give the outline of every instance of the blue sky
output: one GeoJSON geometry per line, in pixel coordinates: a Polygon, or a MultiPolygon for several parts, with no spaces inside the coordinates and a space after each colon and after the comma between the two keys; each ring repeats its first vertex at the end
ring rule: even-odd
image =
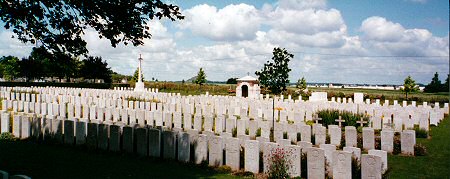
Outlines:
{"type": "MultiPolygon", "coordinates": [[[[449,71],[449,2],[442,0],[339,0],[328,1],[322,0],[281,0],[265,1],[247,0],[243,1],[231,0],[210,1],[198,0],[168,0],[167,2],[178,4],[186,18],[182,21],[174,22],[166,20],[160,21],[153,21],[148,24],[152,30],[153,38],[145,41],[145,45],[140,47],[122,46],[113,49],[105,39],[98,39],[95,31],[88,30],[85,37],[91,55],[101,56],[109,63],[113,70],[123,74],[132,74],[136,67],[139,54],[144,56],[144,76],[148,79],[153,78],[172,81],[187,79],[196,75],[200,67],[204,68],[209,80],[224,81],[232,77],[240,77],[261,69],[265,61],[271,59],[271,52],[274,47],[284,47],[296,56],[290,63],[291,69],[290,80],[295,81],[303,76],[310,82],[362,83],[375,84],[401,84],[406,76],[410,75],[420,83],[429,83],[434,73],[439,72],[442,82],[449,71]]],[[[0,29],[0,55],[15,55],[21,57],[28,55],[31,47],[10,38],[11,32],[0,29]]]]}

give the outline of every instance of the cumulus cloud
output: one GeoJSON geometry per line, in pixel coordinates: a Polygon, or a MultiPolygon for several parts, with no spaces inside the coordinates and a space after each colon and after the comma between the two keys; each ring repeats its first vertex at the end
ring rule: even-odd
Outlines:
{"type": "Polygon", "coordinates": [[[267,24],[273,27],[268,31],[269,37],[278,43],[286,41],[293,42],[295,46],[304,47],[337,48],[344,45],[347,32],[347,28],[339,10],[333,9],[327,9],[324,1],[319,1],[308,6],[303,3],[308,1],[299,1],[289,0],[287,1],[281,1],[279,6],[265,16],[267,24]]]}
{"type": "Polygon", "coordinates": [[[385,54],[404,56],[448,56],[449,53],[448,48],[449,46],[448,41],[448,37],[435,37],[432,33],[425,29],[405,29],[401,24],[392,22],[382,17],[370,17],[363,21],[361,27],[362,35],[365,47],[385,54]]]}
{"type": "MultiPolygon", "coordinates": [[[[197,74],[200,67],[204,68],[208,80],[223,81],[232,77],[240,77],[261,69],[264,63],[272,57],[273,47],[283,47],[295,55],[290,64],[292,71],[289,76],[292,83],[304,75],[309,82],[372,83],[385,83],[400,84],[407,75],[411,75],[418,82],[428,82],[435,71],[442,73],[448,73],[448,58],[405,58],[401,57],[377,58],[372,56],[449,56],[449,36],[443,37],[434,36],[428,29],[406,28],[401,24],[379,16],[370,17],[362,21],[357,34],[349,34],[344,18],[339,10],[327,7],[326,0],[281,0],[277,3],[264,5],[260,8],[246,4],[233,4],[220,8],[205,4],[192,7],[183,11],[186,19],[173,24],[162,21],[152,21],[149,25],[153,39],[146,39],[143,47],[137,47],[120,45],[116,48],[112,48],[108,40],[98,38],[98,33],[89,29],[85,35],[91,55],[101,56],[109,63],[113,70],[123,74],[132,74],[137,67],[139,54],[144,58],[144,75],[146,79],[156,78],[160,80],[186,80],[197,74]]],[[[21,50],[21,43],[8,38],[12,33],[0,32],[0,55],[13,53],[26,55],[30,52],[21,50]]]]}
{"type": "Polygon", "coordinates": [[[2,30],[4,31],[0,31],[0,57],[3,56],[8,56],[10,55],[15,56],[20,58],[23,57],[28,57],[30,53],[33,46],[32,44],[25,44],[21,42],[16,38],[12,38],[12,36],[18,37],[14,34],[14,33],[8,30],[2,30]]]}
{"type": "Polygon", "coordinates": [[[190,29],[193,34],[206,37],[213,40],[224,41],[247,40],[255,38],[255,32],[259,29],[260,23],[259,12],[254,6],[245,4],[229,5],[221,9],[217,9],[215,6],[211,6],[206,4],[202,4],[191,8],[183,12],[187,18],[179,25],[183,28],[190,29]]]}

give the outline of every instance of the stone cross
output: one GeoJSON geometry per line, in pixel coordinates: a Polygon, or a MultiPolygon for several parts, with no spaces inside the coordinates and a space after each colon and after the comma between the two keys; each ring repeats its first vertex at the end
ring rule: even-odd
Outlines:
{"type": "Polygon", "coordinates": [[[364,121],[362,117],[361,117],[360,121],[355,121],[360,124],[361,127],[363,127],[366,122],[367,124],[367,121],[364,121]]]}
{"type": "Polygon", "coordinates": [[[142,80],[142,75],[141,77],[142,72],[141,71],[142,66],[141,63],[142,65],[142,60],[143,60],[141,56],[141,53],[140,56],[138,60],[139,60],[138,76],[138,82],[141,82],[142,80]]]}
{"type": "Polygon", "coordinates": [[[339,119],[336,119],[335,122],[338,122],[339,127],[341,127],[341,122],[345,122],[346,121],[341,119],[343,118],[340,116],[339,115],[339,119]]]}
{"type": "Polygon", "coordinates": [[[317,125],[319,120],[320,122],[322,119],[323,118],[319,118],[317,114],[315,118],[313,118],[313,122],[314,120],[316,123],[317,125]]]}

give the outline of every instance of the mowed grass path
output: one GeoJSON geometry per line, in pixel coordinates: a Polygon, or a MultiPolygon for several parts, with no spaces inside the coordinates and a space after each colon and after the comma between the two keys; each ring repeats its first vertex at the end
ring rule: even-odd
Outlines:
{"type": "Polygon", "coordinates": [[[202,167],[190,164],[182,164],[178,162],[147,158],[107,152],[94,151],[90,151],[78,148],[58,145],[40,144],[27,141],[18,141],[16,142],[0,142],[0,170],[6,171],[11,174],[23,174],[36,179],[42,178],[46,179],[55,178],[238,178],[229,174],[219,174],[214,170],[207,167],[202,167]]]}
{"type": "Polygon", "coordinates": [[[420,143],[426,146],[428,150],[428,155],[424,156],[410,157],[391,155],[388,156],[388,164],[391,168],[390,178],[409,178],[407,179],[416,178],[423,178],[444,179],[450,178],[450,120],[447,116],[439,125],[439,127],[431,127],[431,139],[417,139],[415,143],[420,143]]]}

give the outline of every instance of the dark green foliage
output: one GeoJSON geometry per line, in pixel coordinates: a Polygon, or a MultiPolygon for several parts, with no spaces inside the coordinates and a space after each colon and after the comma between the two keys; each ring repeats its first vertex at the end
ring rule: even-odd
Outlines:
{"type": "MultiPolygon", "coordinates": [[[[339,123],[334,121],[339,118],[340,115],[344,121],[345,119],[345,122],[341,125],[346,126],[353,126],[358,127],[361,125],[356,121],[360,121],[362,117],[362,119],[367,122],[369,119],[369,117],[362,114],[355,114],[351,112],[347,111],[340,111],[333,109],[328,109],[324,110],[317,111],[317,115],[321,118],[322,118],[322,125],[328,127],[328,125],[334,124],[338,124],[339,123]]],[[[368,126],[368,123],[365,123],[364,126],[368,126]]]]}
{"type": "Polygon", "coordinates": [[[402,153],[401,152],[401,140],[399,136],[394,136],[394,142],[393,140],[394,145],[393,148],[393,152],[392,152],[394,155],[402,153]]]}
{"type": "Polygon", "coordinates": [[[441,84],[441,81],[439,79],[439,74],[436,72],[433,77],[431,82],[427,85],[425,86],[424,91],[425,92],[429,93],[442,92],[448,92],[449,86],[449,82],[448,75],[444,84],[441,84]]]}
{"type": "Polygon", "coordinates": [[[229,78],[226,82],[226,84],[237,84],[237,79],[239,78],[229,78]]]}
{"type": "Polygon", "coordinates": [[[427,150],[426,146],[423,145],[419,143],[415,145],[414,148],[414,152],[415,156],[423,156],[427,155],[427,150]]]}
{"type": "Polygon", "coordinates": [[[83,88],[89,88],[104,89],[108,89],[116,87],[130,87],[130,85],[128,84],[121,84],[101,83],[62,83],[44,82],[0,82],[0,86],[4,86],[13,87],[17,86],[26,87],[35,86],[44,87],[49,86],[60,87],[64,87],[83,88]]]}
{"type": "Polygon", "coordinates": [[[13,81],[18,77],[24,78],[27,82],[31,80],[41,80],[47,77],[56,77],[60,79],[66,78],[68,82],[73,78],[96,79],[103,79],[105,83],[111,83],[111,76],[112,72],[107,63],[102,61],[101,57],[89,57],[81,61],[63,53],[51,53],[42,47],[33,48],[33,49],[29,57],[19,60],[15,57],[9,56],[0,58],[0,72],[4,79],[8,81],[13,81]]]}
{"type": "Polygon", "coordinates": [[[274,142],[274,132],[273,128],[271,128],[269,136],[270,142],[274,142]]]}
{"type": "Polygon", "coordinates": [[[428,132],[425,130],[418,127],[420,126],[415,126],[414,129],[416,134],[416,138],[427,138],[428,136],[428,132]]]}
{"type": "Polygon", "coordinates": [[[230,173],[232,171],[231,168],[231,167],[224,165],[217,167],[216,170],[218,173],[230,173]]]}
{"type": "Polygon", "coordinates": [[[288,133],[287,132],[283,132],[283,139],[288,139],[288,133]]]}
{"type": "Polygon", "coordinates": [[[5,56],[1,58],[0,57],[1,73],[2,78],[3,78],[8,81],[13,80],[19,76],[20,69],[19,64],[19,60],[17,57],[11,56],[5,56]]]}
{"type": "Polygon", "coordinates": [[[308,87],[307,86],[306,80],[303,76],[302,78],[298,80],[296,84],[296,88],[297,88],[303,91],[304,90],[308,87]]]}
{"type": "Polygon", "coordinates": [[[192,81],[196,84],[202,85],[207,82],[206,77],[206,75],[202,68],[201,67],[194,81],[192,81]]]}
{"type": "Polygon", "coordinates": [[[299,131],[297,134],[297,141],[300,141],[301,137],[301,133],[299,131]]]}
{"type": "Polygon", "coordinates": [[[341,134],[340,146],[337,147],[342,150],[345,145],[345,141],[346,143],[345,138],[345,130],[343,130],[341,134]]]}
{"type": "Polygon", "coordinates": [[[352,178],[357,179],[361,178],[361,167],[358,159],[352,156],[352,178]]]}
{"type": "Polygon", "coordinates": [[[301,177],[303,178],[307,178],[307,154],[302,152],[301,157],[301,177]]]}
{"type": "Polygon", "coordinates": [[[404,81],[404,82],[403,86],[402,91],[405,92],[405,96],[407,100],[408,98],[408,94],[412,92],[415,92],[419,90],[419,88],[416,84],[415,81],[410,77],[412,76],[408,76],[404,81]]]}
{"type": "Polygon", "coordinates": [[[131,42],[134,46],[143,45],[145,39],[151,38],[150,29],[148,26],[149,21],[153,19],[167,18],[173,21],[177,19],[183,19],[179,7],[171,4],[166,4],[159,0],[154,0],[148,1],[144,0],[128,1],[125,3],[119,3],[110,0],[102,1],[71,1],[67,0],[53,1],[24,1],[6,0],[0,2],[0,18],[6,29],[11,29],[16,34],[18,39],[24,43],[30,43],[35,44],[38,42],[51,52],[55,52],[69,54],[72,56],[87,55],[88,51],[86,47],[86,42],[83,38],[86,29],[94,29],[99,33],[99,37],[108,39],[113,47],[115,47],[122,42],[126,45],[131,42]]]}
{"type": "Polygon", "coordinates": [[[258,128],[256,131],[255,135],[256,137],[260,137],[261,135],[261,128],[258,128]]]}
{"type": "Polygon", "coordinates": [[[375,135],[375,149],[381,150],[381,136],[377,135],[375,135]]]}
{"type": "Polygon", "coordinates": [[[286,90],[286,84],[289,84],[289,73],[291,70],[288,65],[289,61],[295,56],[289,53],[286,49],[277,47],[273,49],[273,56],[272,58],[273,62],[267,61],[264,65],[263,69],[260,71],[256,71],[255,73],[258,77],[260,84],[265,88],[269,90],[273,94],[279,94],[286,90]]]}
{"type": "Polygon", "coordinates": [[[232,130],[232,137],[237,137],[237,129],[235,126],[232,130]]]}
{"type": "MultiPolygon", "coordinates": [[[[322,110],[317,112],[319,118],[322,118],[322,121],[321,121],[324,126],[329,127],[327,126],[333,124],[337,123],[334,121],[339,118],[340,112],[337,110],[325,109],[327,110],[322,110]]],[[[345,123],[344,124],[345,126],[345,123]]]]}
{"type": "Polygon", "coordinates": [[[357,147],[362,149],[363,147],[363,138],[362,133],[357,133],[357,147]]]}
{"type": "Polygon", "coordinates": [[[247,127],[245,130],[245,135],[249,135],[249,129],[247,127]]]}
{"type": "Polygon", "coordinates": [[[0,136],[0,141],[16,141],[17,139],[13,134],[8,132],[3,132],[5,133],[1,133],[0,136]]]}
{"type": "Polygon", "coordinates": [[[115,72],[112,72],[111,77],[112,82],[115,83],[121,83],[123,79],[127,79],[128,80],[132,79],[132,76],[130,76],[119,74],[115,72]]]}
{"type": "Polygon", "coordinates": [[[107,67],[108,65],[106,61],[103,62],[101,57],[95,57],[89,56],[88,58],[84,59],[81,63],[80,72],[80,76],[85,78],[86,79],[104,79],[105,83],[110,83],[111,81],[111,77],[112,71],[107,67]]]}

